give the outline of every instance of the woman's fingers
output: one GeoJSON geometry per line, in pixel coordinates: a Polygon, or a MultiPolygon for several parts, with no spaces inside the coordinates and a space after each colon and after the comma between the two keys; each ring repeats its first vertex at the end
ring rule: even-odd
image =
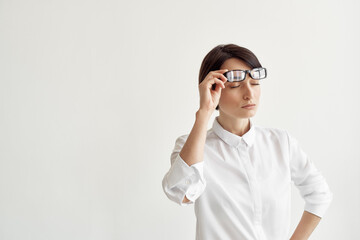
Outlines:
{"type": "Polygon", "coordinates": [[[210,81],[209,82],[211,85],[211,87],[214,83],[218,85],[222,86],[222,88],[225,88],[225,86],[224,82],[217,78],[214,78],[210,81]]]}
{"type": "Polygon", "coordinates": [[[221,93],[221,89],[224,89],[226,87],[219,84],[216,84],[214,91],[218,93],[219,95],[221,93]]]}
{"type": "Polygon", "coordinates": [[[202,86],[205,86],[210,89],[215,90],[215,88],[214,84],[219,85],[223,88],[225,88],[225,87],[224,83],[228,80],[227,79],[223,74],[225,72],[229,70],[227,69],[222,69],[220,70],[210,71],[205,78],[203,82],[204,85],[202,86]]]}
{"type": "Polygon", "coordinates": [[[228,79],[222,74],[229,70],[227,69],[219,69],[221,70],[210,71],[206,76],[199,86],[200,96],[200,108],[212,110],[213,111],[217,105],[219,101],[219,98],[221,93],[221,89],[225,89],[225,83],[228,79]]]}
{"type": "Polygon", "coordinates": [[[211,73],[211,75],[209,76],[215,77],[221,79],[225,82],[227,81],[227,78],[221,73],[211,73]]]}

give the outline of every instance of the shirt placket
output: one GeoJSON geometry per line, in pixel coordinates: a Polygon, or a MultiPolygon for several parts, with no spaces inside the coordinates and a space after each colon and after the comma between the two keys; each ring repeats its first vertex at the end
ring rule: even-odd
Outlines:
{"type": "Polygon", "coordinates": [[[262,228],[261,226],[262,222],[262,205],[260,192],[260,188],[256,178],[256,172],[254,167],[254,163],[251,161],[249,153],[248,148],[242,139],[242,143],[238,149],[241,161],[243,162],[244,166],[248,179],[249,183],[249,187],[250,189],[253,202],[254,212],[254,218],[253,220],[254,224],[258,237],[258,239],[263,239],[262,228]]]}

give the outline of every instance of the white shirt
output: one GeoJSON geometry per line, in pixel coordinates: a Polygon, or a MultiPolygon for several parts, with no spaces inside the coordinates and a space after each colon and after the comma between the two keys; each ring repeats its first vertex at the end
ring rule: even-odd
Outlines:
{"type": "Polygon", "coordinates": [[[182,206],[194,203],[194,207],[196,218],[196,240],[219,240],[236,239],[278,240],[289,239],[291,192],[291,182],[293,181],[305,202],[304,210],[323,218],[332,200],[333,196],[325,179],[299,145],[298,141],[285,130],[254,125],[253,121],[250,117],[250,130],[241,137],[226,130],[219,124],[216,116],[212,128],[208,130],[204,150],[204,160],[190,166],[181,158],[179,154],[189,134],[178,137],[171,155],[171,167],[164,177],[162,183],[163,189],[168,198],[182,206]],[[187,203],[181,203],[185,195],[191,201],[187,203]]]}

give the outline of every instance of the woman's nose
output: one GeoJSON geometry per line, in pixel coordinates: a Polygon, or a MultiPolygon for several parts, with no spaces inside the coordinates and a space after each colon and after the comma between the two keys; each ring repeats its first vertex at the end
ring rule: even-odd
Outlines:
{"type": "Polygon", "coordinates": [[[245,83],[243,87],[243,92],[244,90],[243,95],[244,99],[253,99],[254,97],[254,91],[251,87],[251,85],[249,81],[245,83]]]}

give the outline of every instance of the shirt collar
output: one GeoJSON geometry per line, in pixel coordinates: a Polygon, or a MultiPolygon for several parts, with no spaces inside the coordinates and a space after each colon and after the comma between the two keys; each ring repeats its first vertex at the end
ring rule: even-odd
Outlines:
{"type": "Polygon", "coordinates": [[[214,120],[212,128],[216,135],[221,138],[224,142],[231,146],[236,147],[240,147],[240,145],[244,145],[244,142],[247,147],[251,147],[254,141],[255,135],[255,127],[252,119],[250,118],[249,117],[250,123],[250,127],[249,131],[245,133],[242,137],[232,133],[226,130],[219,124],[218,119],[218,115],[214,120]]]}

